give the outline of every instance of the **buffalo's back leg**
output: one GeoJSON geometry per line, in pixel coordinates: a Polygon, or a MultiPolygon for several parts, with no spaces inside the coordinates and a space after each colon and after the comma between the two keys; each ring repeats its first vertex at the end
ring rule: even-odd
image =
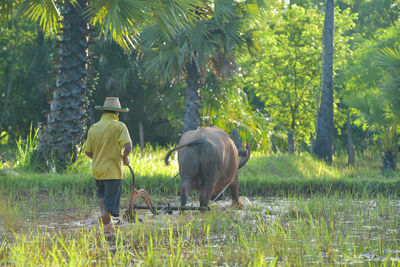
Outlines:
{"type": "Polygon", "coordinates": [[[203,144],[200,160],[201,164],[200,171],[200,177],[202,184],[200,195],[200,207],[208,207],[208,204],[211,198],[214,193],[218,179],[219,172],[223,162],[221,153],[214,145],[210,143],[203,144]]]}
{"type": "Polygon", "coordinates": [[[180,198],[181,206],[186,206],[190,191],[193,189],[193,182],[198,180],[199,174],[200,166],[198,150],[196,147],[189,147],[182,151],[178,152],[179,164],[179,173],[181,177],[180,198]]]}
{"type": "Polygon", "coordinates": [[[231,193],[232,199],[232,203],[233,205],[242,206],[242,203],[239,198],[239,187],[238,176],[236,175],[233,181],[230,185],[229,188],[231,193]]]}
{"type": "Polygon", "coordinates": [[[200,179],[203,181],[203,185],[200,192],[200,198],[199,196],[200,203],[200,207],[208,207],[208,204],[212,197],[215,192],[215,190],[217,179],[216,167],[209,164],[210,168],[202,168],[201,175],[200,179]]]}
{"type": "Polygon", "coordinates": [[[214,185],[212,184],[205,184],[203,188],[200,193],[200,199],[199,197],[200,203],[200,207],[208,207],[208,204],[212,196],[213,192],[214,185]]]}
{"type": "Polygon", "coordinates": [[[190,189],[190,183],[187,178],[181,177],[181,183],[180,194],[180,198],[181,206],[185,206],[187,203],[188,198],[190,189]]]}

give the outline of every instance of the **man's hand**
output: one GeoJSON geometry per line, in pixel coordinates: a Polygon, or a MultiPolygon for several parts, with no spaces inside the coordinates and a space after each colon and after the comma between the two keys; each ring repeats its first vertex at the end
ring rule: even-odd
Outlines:
{"type": "Polygon", "coordinates": [[[86,152],[85,150],[85,153],[88,157],[92,159],[93,155],[91,152],[86,152]]]}
{"type": "Polygon", "coordinates": [[[123,164],[125,165],[129,165],[130,163],[129,157],[127,156],[128,157],[124,157],[123,160],[123,164]]]}
{"type": "Polygon", "coordinates": [[[132,150],[132,143],[128,143],[124,145],[123,158],[123,164],[125,165],[129,165],[130,161],[129,162],[129,157],[128,157],[130,153],[132,150]]]}

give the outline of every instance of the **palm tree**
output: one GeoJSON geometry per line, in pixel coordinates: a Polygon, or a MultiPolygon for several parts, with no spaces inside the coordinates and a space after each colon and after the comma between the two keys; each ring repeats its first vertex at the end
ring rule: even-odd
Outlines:
{"type": "Polygon", "coordinates": [[[145,27],[141,35],[141,39],[145,48],[144,55],[148,73],[161,75],[164,80],[175,81],[183,78],[185,82],[185,108],[182,133],[198,128],[201,123],[201,113],[202,103],[200,93],[201,84],[209,67],[218,75],[225,77],[235,69],[236,65],[234,57],[236,52],[242,49],[246,42],[250,40],[249,35],[245,35],[244,25],[249,15],[249,10],[254,10],[255,4],[240,3],[229,0],[217,0],[215,1],[203,1],[202,5],[194,7],[193,11],[199,20],[194,24],[180,28],[175,38],[169,39],[161,32],[158,24],[145,27]]]}
{"type": "Polygon", "coordinates": [[[385,110],[385,120],[383,120],[389,124],[383,125],[383,169],[396,170],[396,159],[398,148],[398,134],[400,123],[400,82],[399,78],[400,72],[400,49],[383,48],[379,53],[377,61],[378,65],[382,67],[384,71],[384,75],[382,80],[382,84],[380,90],[383,97],[383,102],[385,105],[384,112],[385,110]]]}
{"type": "Polygon", "coordinates": [[[324,57],[323,72],[323,85],[320,109],[317,124],[317,131],[314,151],[317,156],[323,159],[328,163],[332,163],[333,143],[333,48],[334,26],[334,0],[325,0],[325,14],[323,34],[323,47],[324,51],[323,53],[324,57]]]}
{"type": "Polygon", "coordinates": [[[79,152],[80,148],[80,144],[84,142],[85,134],[87,101],[86,96],[86,84],[88,73],[89,53],[89,29],[88,18],[84,14],[88,4],[88,0],[78,0],[78,6],[73,6],[70,2],[66,2],[60,10],[63,17],[62,22],[61,37],[59,40],[59,57],[56,75],[56,84],[50,102],[50,109],[47,114],[47,124],[45,130],[45,134],[41,135],[39,151],[45,160],[47,155],[53,155],[57,167],[64,168],[66,163],[70,160],[75,161],[75,157],[79,152]]]}
{"type": "Polygon", "coordinates": [[[363,93],[364,94],[356,93],[346,98],[346,104],[357,110],[358,118],[363,124],[367,126],[368,130],[376,136],[382,150],[383,171],[389,169],[394,170],[396,165],[395,161],[397,152],[397,135],[399,123],[399,119],[396,119],[388,113],[388,105],[387,100],[379,89],[370,89],[363,93]]]}
{"type": "Polygon", "coordinates": [[[389,48],[383,48],[378,53],[376,58],[372,57],[378,66],[382,68],[382,79],[379,88],[371,89],[363,93],[363,95],[357,94],[346,99],[347,103],[358,111],[358,113],[367,126],[369,130],[375,133],[378,138],[382,152],[382,170],[396,170],[396,159],[398,152],[398,142],[400,122],[400,82],[398,78],[400,74],[400,48],[395,49],[389,48]]]}
{"type": "Polygon", "coordinates": [[[95,0],[67,0],[63,1],[49,0],[20,0],[13,3],[9,1],[2,1],[0,9],[7,16],[16,10],[35,21],[39,21],[41,25],[46,31],[54,33],[60,32],[59,60],[56,75],[56,82],[50,103],[50,109],[47,113],[47,124],[42,130],[38,152],[41,160],[54,160],[57,169],[64,169],[70,159],[74,161],[84,139],[87,114],[86,82],[88,73],[89,55],[89,23],[98,28],[100,35],[107,39],[113,39],[124,48],[128,50],[135,47],[134,37],[142,25],[153,21],[157,21],[165,35],[170,37],[174,35],[177,27],[183,27],[188,20],[187,11],[196,2],[187,0],[163,1],[121,0],[117,1],[95,0]]]}

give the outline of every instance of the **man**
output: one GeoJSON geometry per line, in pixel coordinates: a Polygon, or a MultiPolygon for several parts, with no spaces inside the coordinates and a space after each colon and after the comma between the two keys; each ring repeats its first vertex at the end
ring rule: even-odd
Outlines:
{"type": "Polygon", "coordinates": [[[128,156],[132,149],[132,142],[127,128],[125,124],[119,121],[118,117],[120,112],[128,112],[129,108],[121,108],[118,97],[107,97],[103,106],[96,106],[96,110],[102,110],[103,114],[99,122],[96,123],[89,129],[85,152],[88,157],[92,159],[92,172],[96,182],[98,202],[101,210],[101,218],[99,219],[103,224],[105,229],[112,229],[111,220],[111,216],[118,217],[120,212],[120,200],[122,185],[122,180],[126,175],[123,165],[129,165],[129,160],[128,156]]]}

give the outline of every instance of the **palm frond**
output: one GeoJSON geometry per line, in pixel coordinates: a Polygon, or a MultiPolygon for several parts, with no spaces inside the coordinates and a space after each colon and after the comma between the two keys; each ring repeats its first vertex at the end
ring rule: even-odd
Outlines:
{"type": "Polygon", "coordinates": [[[176,34],[184,27],[189,25],[197,20],[195,15],[196,7],[201,5],[201,0],[166,0],[158,1],[154,0],[152,1],[148,1],[153,3],[151,8],[154,15],[153,17],[155,21],[163,32],[169,39],[173,39],[176,34]]]}
{"type": "Polygon", "coordinates": [[[147,10],[145,1],[137,0],[98,0],[96,1],[92,1],[87,11],[89,16],[92,17],[92,23],[95,25],[99,25],[100,35],[103,35],[107,39],[113,39],[122,47],[127,50],[134,48],[136,44],[135,34],[139,30],[139,26],[143,24],[147,19],[146,14],[149,14],[149,10],[147,10]]]}
{"type": "Polygon", "coordinates": [[[371,92],[366,92],[362,95],[355,95],[349,96],[345,98],[345,102],[348,106],[353,108],[357,110],[359,118],[366,124],[367,124],[368,128],[374,131],[379,131],[386,124],[387,120],[385,109],[385,104],[382,100],[382,96],[375,92],[369,91],[371,92]]]}
{"type": "Polygon", "coordinates": [[[241,47],[245,42],[242,35],[243,29],[242,30],[243,22],[239,17],[235,17],[230,20],[226,23],[225,22],[223,26],[221,29],[224,34],[224,39],[226,40],[222,43],[224,43],[225,51],[227,53],[231,53],[236,49],[241,48],[241,47]]]}
{"type": "Polygon", "coordinates": [[[244,35],[245,12],[243,12],[245,3],[237,1],[225,0],[217,0],[215,1],[205,1],[200,5],[193,4],[190,14],[195,14],[199,20],[181,27],[177,27],[177,32],[172,35],[166,35],[165,30],[161,25],[162,20],[157,20],[157,23],[152,26],[144,28],[140,35],[141,40],[145,45],[146,49],[145,54],[145,61],[150,60],[149,65],[149,72],[155,71],[162,66],[163,74],[171,77],[171,73],[185,72],[185,65],[189,62],[194,63],[199,73],[204,76],[208,67],[214,68],[214,71],[225,76],[237,67],[233,56],[246,42],[244,35]],[[168,54],[173,56],[169,62],[166,57],[168,54]],[[183,58],[178,58],[178,56],[183,56],[183,58]],[[174,68],[170,72],[169,68],[174,68]]]}
{"type": "Polygon", "coordinates": [[[203,50],[206,41],[210,39],[211,37],[211,32],[207,21],[199,21],[191,27],[188,27],[185,32],[192,48],[195,51],[199,51],[203,50]]]}
{"type": "Polygon", "coordinates": [[[227,0],[216,0],[215,3],[215,8],[213,17],[214,17],[217,23],[222,23],[227,20],[237,15],[237,7],[235,1],[227,0]]]}
{"type": "MultiPolygon", "coordinates": [[[[61,16],[56,4],[56,0],[33,0],[31,1],[23,1],[19,7],[18,13],[19,13],[38,23],[42,27],[45,32],[50,32],[57,33],[61,26],[60,22],[61,16]]],[[[75,3],[77,1],[72,1],[75,3]]]]}
{"type": "Polygon", "coordinates": [[[382,82],[380,88],[383,95],[388,106],[389,111],[400,121],[400,50],[398,49],[385,48],[378,52],[377,64],[383,68],[385,72],[385,76],[383,77],[382,82]]]}
{"type": "Polygon", "coordinates": [[[150,48],[157,45],[159,43],[164,43],[169,41],[169,40],[165,35],[164,33],[157,24],[153,24],[153,25],[144,26],[138,36],[139,36],[141,45],[145,48],[150,48]]]}
{"type": "Polygon", "coordinates": [[[158,75],[156,74],[162,75],[162,80],[166,81],[174,79],[179,78],[182,72],[185,63],[184,59],[188,57],[188,50],[186,45],[177,46],[177,43],[166,43],[156,49],[151,49],[147,50],[144,54],[144,58],[146,74],[148,76],[158,75]]]}
{"type": "Polygon", "coordinates": [[[191,5],[197,1],[181,0],[165,0],[161,1],[137,0],[95,0],[91,2],[88,13],[93,18],[92,23],[100,26],[100,31],[106,38],[115,40],[126,50],[132,49],[136,45],[138,41],[136,37],[139,31],[144,25],[153,24],[157,24],[159,28],[166,38],[172,39],[180,27],[189,23],[192,16],[188,15],[188,9],[194,7],[191,5]]]}

